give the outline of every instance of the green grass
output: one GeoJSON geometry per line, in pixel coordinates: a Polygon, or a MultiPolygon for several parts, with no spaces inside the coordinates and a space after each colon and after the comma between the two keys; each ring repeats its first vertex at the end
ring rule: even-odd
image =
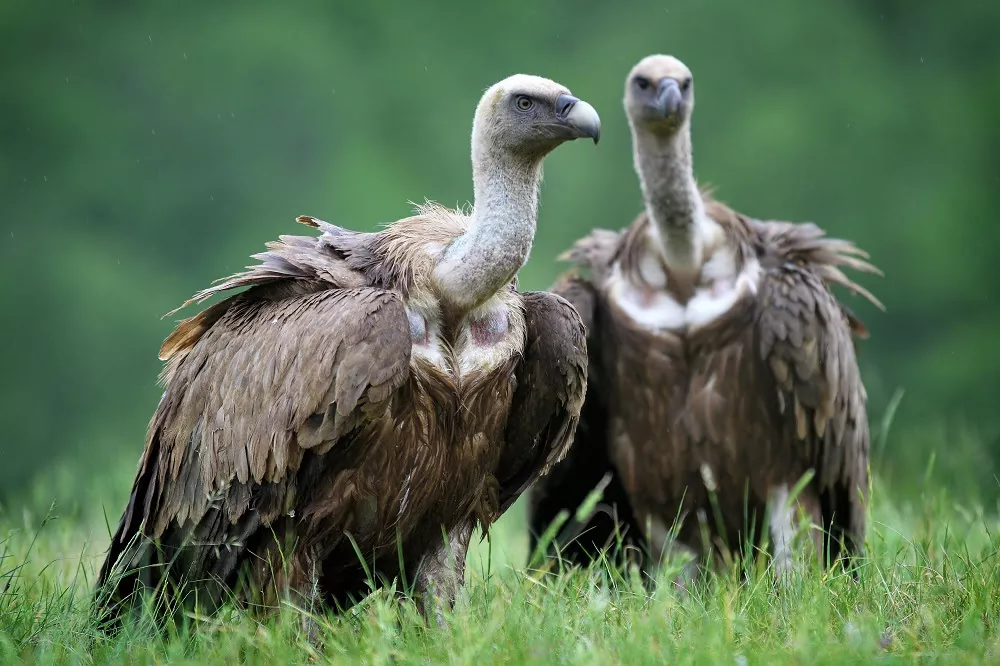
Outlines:
{"type": "Polygon", "coordinates": [[[298,611],[290,607],[264,625],[234,610],[200,620],[198,628],[170,626],[161,636],[135,628],[110,641],[96,633],[87,616],[90,589],[108,537],[99,506],[102,499],[114,523],[128,476],[124,471],[110,484],[62,477],[86,498],[70,516],[45,518],[45,512],[0,510],[0,664],[17,663],[327,663],[475,663],[659,664],[666,663],[742,664],[909,663],[914,662],[981,663],[1000,658],[1000,569],[997,512],[955,503],[943,492],[928,492],[912,503],[894,502],[877,483],[867,550],[857,583],[839,571],[807,570],[779,593],[765,570],[754,571],[747,582],[729,574],[714,575],[684,598],[664,586],[650,595],[633,576],[612,576],[597,569],[534,577],[525,573],[526,541],[522,506],[515,506],[494,529],[491,542],[476,543],[469,557],[468,583],[446,628],[425,628],[411,603],[397,603],[386,594],[378,593],[342,616],[320,616],[323,650],[316,653],[299,633],[298,611]]]}

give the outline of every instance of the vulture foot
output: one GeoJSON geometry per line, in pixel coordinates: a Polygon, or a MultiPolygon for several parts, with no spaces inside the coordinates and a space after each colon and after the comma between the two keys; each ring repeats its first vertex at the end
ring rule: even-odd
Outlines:
{"type": "Polygon", "coordinates": [[[680,598],[686,598],[689,593],[690,587],[697,579],[702,571],[693,552],[688,549],[681,547],[685,551],[690,553],[691,558],[681,566],[681,569],[673,579],[674,588],[680,598]]]}
{"type": "Polygon", "coordinates": [[[419,562],[416,577],[414,594],[421,612],[427,621],[432,615],[438,627],[446,626],[445,613],[452,609],[458,593],[465,581],[465,562],[472,531],[472,521],[467,521],[454,529],[451,533],[439,539],[437,544],[428,549],[419,562]]]}
{"type": "Polygon", "coordinates": [[[648,542],[651,547],[645,556],[643,566],[648,575],[649,585],[653,584],[654,575],[664,563],[679,565],[679,569],[671,581],[673,587],[682,597],[687,595],[689,588],[698,578],[702,571],[699,552],[694,548],[679,540],[675,532],[676,526],[668,528],[665,522],[654,516],[650,516],[648,526],[648,542]]]}

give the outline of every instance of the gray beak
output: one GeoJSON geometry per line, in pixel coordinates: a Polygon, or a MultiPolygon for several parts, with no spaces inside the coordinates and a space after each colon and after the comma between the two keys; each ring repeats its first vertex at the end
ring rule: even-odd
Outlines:
{"type": "Polygon", "coordinates": [[[678,82],[672,78],[664,78],[659,82],[656,99],[656,105],[666,118],[673,116],[679,109],[683,101],[683,97],[678,82]]]}
{"type": "Polygon", "coordinates": [[[599,116],[594,108],[589,104],[571,95],[563,94],[556,99],[556,115],[573,130],[576,137],[591,137],[596,145],[600,137],[601,124],[599,116]]]}

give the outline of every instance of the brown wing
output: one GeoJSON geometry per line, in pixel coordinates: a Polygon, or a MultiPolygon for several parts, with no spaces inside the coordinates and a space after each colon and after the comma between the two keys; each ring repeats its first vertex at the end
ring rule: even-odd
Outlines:
{"type": "Polygon", "coordinates": [[[505,435],[505,444],[496,475],[499,485],[500,512],[504,511],[542,474],[565,455],[578,424],[587,382],[587,347],[584,327],[576,310],[562,297],[544,292],[522,293],[526,323],[526,342],[522,359],[516,370],[516,385],[505,435]]]}
{"type": "Polygon", "coordinates": [[[615,544],[617,534],[630,538],[641,534],[634,528],[630,505],[617,473],[610,462],[607,446],[607,407],[602,393],[599,301],[593,282],[578,275],[566,275],[553,286],[553,292],[563,297],[578,311],[587,331],[587,347],[589,351],[589,372],[584,403],[572,445],[563,460],[557,463],[531,487],[528,508],[529,552],[533,553],[541,536],[562,511],[566,511],[570,517],[552,544],[561,556],[571,562],[585,566],[601,549],[615,544]],[[592,515],[584,521],[576,521],[573,516],[591,491],[604,483],[602,500],[592,515]]]}
{"type": "Polygon", "coordinates": [[[849,553],[857,551],[863,544],[868,493],[869,430],[866,411],[866,397],[855,355],[849,320],[820,276],[800,263],[786,262],[769,270],[762,286],[762,307],[758,325],[759,352],[772,373],[778,388],[778,403],[784,426],[783,440],[804,456],[806,465],[815,471],[825,529],[831,538],[830,553],[834,558],[840,553],[839,540],[844,539],[849,553]]]}
{"type": "MultiPolygon", "coordinates": [[[[214,545],[215,555],[195,555],[211,562],[212,570],[197,572],[225,579],[240,560],[239,553],[254,532],[295,507],[295,475],[305,454],[320,456],[361,423],[382,413],[391,394],[404,383],[409,371],[410,337],[404,306],[396,294],[372,288],[332,289],[297,294],[286,286],[270,285],[239,294],[182,323],[171,337],[173,352],[182,351],[170,372],[165,392],[151,421],[145,449],[131,495],[99,577],[99,589],[112,579],[111,600],[120,599],[132,592],[140,578],[122,572],[142,565],[147,539],[175,542],[191,536],[199,543],[214,545]]],[[[185,567],[199,569],[198,563],[186,562],[185,567]]]]}
{"type": "Polygon", "coordinates": [[[867,328],[851,309],[836,299],[831,290],[837,284],[884,310],[883,304],[870,292],[847,277],[841,268],[880,275],[879,269],[867,261],[869,255],[850,241],[826,236],[824,230],[810,222],[763,221],[744,219],[760,243],[762,265],[767,272],[764,315],[760,321],[760,350],[779,383],[789,439],[802,441],[822,491],[821,500],[826,526],[834,542],[843,536],[850,550],[860,549],[864,536],[868,481],[869,434],[865,393],[857,363],[854,336],[867,338],[867,328]]]}

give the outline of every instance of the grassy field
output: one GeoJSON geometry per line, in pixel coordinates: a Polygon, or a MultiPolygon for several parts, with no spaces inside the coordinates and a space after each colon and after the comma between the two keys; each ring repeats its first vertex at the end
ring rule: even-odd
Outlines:
{"type": "Polygon", "coordinates": [[[290,608],[264,626],[235,611],[200,620],[198,629],[171,627],[159,636],[135,628],[109,641],[95,632],[87,617],[90,588],[108,538],[101,503],[115,523],[131,469],[103,484],[74,478],[66,471],[26,502],[43,510],[0,510],[0,664],[17,663],[389,663],[746,664],[905,663],[920,662],[979,663],[1000,659],[1000,539],[995,507],[962,506],[942,492],[929,491],[911,503],[893,502],[876,483],[868,548],[857,582],[839,571],[807,570],[778,593],[765,569],[754,571],[746,581],[735,575],[715,575],[683,598],[665,586],[650,595],[634,577],[610,575],[597,569],[534,577],[525,572],[526,547],[522,508],[517,506],[494,528],[491,541],[478,542],[469,556],[468,585],[445,629],[424,628],[411,603],[399,604],[380,592],[344,615],[319,617],[323,647],[318,653],[298,634],[298,611],[290,608]],[[57,505],[47,516],[40,498],[75,488],[81,498],[65,516],[57,505]]]}

